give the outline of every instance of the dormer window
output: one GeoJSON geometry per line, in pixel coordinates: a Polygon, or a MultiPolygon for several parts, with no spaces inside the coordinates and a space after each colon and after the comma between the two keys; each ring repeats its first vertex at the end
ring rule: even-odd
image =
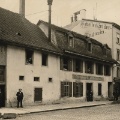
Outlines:
{"type": "Polygon", "coordinates": [[[73,36],[69,31],[68,36],[68,43],[70,47],[74,47],[74,37],[73,36]]]}
{"type": "Polygon", "coordinates": [[[70,47],[74,47],[74,42],[73,37],[70,37],[69,35],[69,45],[70,47]]]}
{"type": "Polygon", "coordinates": [[[87,49],[89,52],[92,52],[92,43],[90,42],[88,42],[87,49]]]}
{"type": "Polygon", "coordinates": [[[107,55],[107,48],[105,46],[103,49],[103,54],[106,55],[107,55]]]}

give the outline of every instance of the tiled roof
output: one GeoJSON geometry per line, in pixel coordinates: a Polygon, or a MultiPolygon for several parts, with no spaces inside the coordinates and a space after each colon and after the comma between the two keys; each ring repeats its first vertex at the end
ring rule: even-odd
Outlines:
{"type": "Polygon", "coordinates": [[[14,13],[5,9],[1,8],[0,9],[0,42],[4,42],[10,44],[15,44],[21,46],[21,45],[25,47],[31,47],[37,49],[48,49],[49,51],[58,52],[60,51],[53,45],[49,42],[48,41],[47,37],[45,35],[42,31],[37,25],[33,24],[23,17],[17,13],[14,13]]]}
{"type": "MultiPolygon", "coordinates": [[[[64,28],[59,27],[55,25],[51,25],[51,28],[55,30],[56,36],[57,44],[60,49],[64,51],[70,51],[70,53],[72,53],[79,54],[79,55],[93,58],[104,61],[115,62],[115,60],[113,60],[111,54],[111,50],[107,45],[103,45],[103,44],[94,39],[90,38],[87,37],[72,31],[68,30],[67,30],[64,28]],[[76,40],[76,47],[69,47],[67,41],[68,43],[67,39],[68,37],[66,36],[70,33],[72,33],[74,37],[74,41],[75,39],[74,43],[76,40]],[[92,53],[88,51],[87,50],[86,46],[84,45],[90,40],[92,44],[97,45],[93,48],[94,50],[94,54],[92,51],[92,53]],[[108,50],[109,51],[107,56],[105,55],[104,55],[103,51],[103,47],[106,46],[108,50]],[[84,42],[81,42],[82,41],[84,42]]],[[[41,23],[42,23],[48,26],[48,23],[44,21],[38,20],[40,21],[36,24],[39,25],[41,23]]]]}

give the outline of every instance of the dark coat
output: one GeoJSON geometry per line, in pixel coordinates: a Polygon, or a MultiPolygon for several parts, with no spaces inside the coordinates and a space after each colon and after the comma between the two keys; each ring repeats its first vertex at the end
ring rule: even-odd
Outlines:
{"type": "Polygon", "coordinates": [[[17,100],[22,100],[24,96],[23,93],[24,92],[17,92],[16,97],[17,95],[17,100]]]}

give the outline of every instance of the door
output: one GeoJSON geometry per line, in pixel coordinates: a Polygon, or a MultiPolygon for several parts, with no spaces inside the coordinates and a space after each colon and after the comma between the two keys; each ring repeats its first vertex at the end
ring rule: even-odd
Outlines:
{"type": "Polygon", "coordinates": [[[34,101],[42,101],[42,88],[35,88],[34,93],[34,101]]]}
{"type": "Polygon", "coordinates": [[[93,91],[92,84],[93,83],[86,83],[86,91],[93,91]]]}
{"type": "Polygon", "coordinates": [[[113,91],[113,87],[112,82],[108,82],[108,96],[109,98],[112,97],[113,91]]]}
{"type": "Polygon", "coordinates": [[[0,89],[2,94],[1,105],[1,107],[5,107],[5,85],[0,85],[0,89]]]}

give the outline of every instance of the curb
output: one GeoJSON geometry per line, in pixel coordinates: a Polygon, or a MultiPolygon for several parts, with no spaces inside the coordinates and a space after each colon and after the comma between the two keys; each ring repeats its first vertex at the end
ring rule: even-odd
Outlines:
{"type": "Polygon", "coordinates": [[[94,105],[84,106],[72,107],[64,108],[60,108],[48,110],[44,110],[32,112],[26,113],[21,113],[19,114],[18,112],[18,116],[19,115],[31,114],[38,113],[46,112],[55,111],[66,110],[70,109],[74,109],[83,108],[94,107],[98,106],[107,105],[106,103],[102,103],[104,104],[94,105]]]}

